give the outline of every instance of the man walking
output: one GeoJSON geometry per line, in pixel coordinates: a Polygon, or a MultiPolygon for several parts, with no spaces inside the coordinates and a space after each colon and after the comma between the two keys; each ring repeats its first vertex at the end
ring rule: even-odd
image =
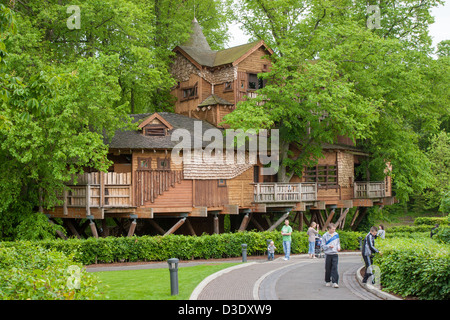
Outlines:
{"type": "Polygon", "coordinates": [[[375,237],[377,234],[377,228],[373,226],[372,226],[369,233],[366,235],[363,241],[362,246],[362,256],[364,260],[365,264],[365,274],[363,278],[363,283],[367,283],[368,278],[373,275],[372,274],[369,269],[371,266],[373,262],[373,254],[375,253],[379,253],[379,251],[374,247],[374,243],[375,237]]]}
{"type": "Polygon", "coordinates": [[[283,249],[285,254],[285,258],[284,256],[283,260],[288,260],[290,259],[291,241],[292,228],[293,227],[289,226],[289,220],[287,219],[285,219],[284,223],[286,224],[282,227],[281,232],[283,243],[283,249]]]}

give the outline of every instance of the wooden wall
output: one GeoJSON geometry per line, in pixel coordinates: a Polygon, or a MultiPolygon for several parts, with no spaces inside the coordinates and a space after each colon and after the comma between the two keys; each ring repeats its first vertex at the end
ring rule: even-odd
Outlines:
{"type": "Polygon", "coordinates": [[[250,207],[253,200],[254,194],[253,179],[253,167],[252,167],[236,177],[232,179],[227,180],[228,192],[228,203],[232,205],[238,205],[241,207],[250,207]]]}
{"type": "Polygon", "coordinates": [[[194,206],[219,207],[228,204],[228,190],[227,186],[219,186],[218,180],[193,180],[194,188],[194,206]]]}

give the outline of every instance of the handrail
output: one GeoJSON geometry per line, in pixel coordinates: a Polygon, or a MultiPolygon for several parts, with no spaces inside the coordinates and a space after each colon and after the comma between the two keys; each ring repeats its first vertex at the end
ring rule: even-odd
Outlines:
{"type": "Polygon", "coordinates": [[[317,200],[317,183],[254,183],[254,202],[258,203],[283,202],[292,202],[313,201],[317,200]]]}

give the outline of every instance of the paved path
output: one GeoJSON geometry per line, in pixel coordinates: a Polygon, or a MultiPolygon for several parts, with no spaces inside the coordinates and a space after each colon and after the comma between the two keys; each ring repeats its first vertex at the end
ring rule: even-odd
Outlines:
{"type": "Polygon", "coordinates": [[[212,275],[204,280],[194,291],[190,298],[194,300],[305,300],[310,299],[333,300],[379,300],[380,298],[361,287],[356,278],[356,271],[363,265],[360,253],[340,253],[339,258],[339,288],[325,287],[324,274],[324,258],[308,259],[307,255],[293,255],[289,261],[284,261],[281,257],[273,261],[257,262],[251,262],[226,269],[212,275]]]}

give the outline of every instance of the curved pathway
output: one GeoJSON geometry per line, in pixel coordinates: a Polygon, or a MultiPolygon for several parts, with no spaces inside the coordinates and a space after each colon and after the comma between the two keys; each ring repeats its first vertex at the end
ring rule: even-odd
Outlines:
{"type": "Polygon", "coordinates": [[[324,258],[309,259],[307,255],[293,255],[289,261],[285,261],[281,258],[271,261],[245,263],[223,270],[208,277],[201,282],[191,295],[191,300],[303,300],[312,299],[331,300],[335,299],[344,300],[380,300],[380,298],[361,287],[356,277],[356,272],[363,264],[360,253],[339,253],[339,288],[326,287],[324,280],[324,258]]]}

